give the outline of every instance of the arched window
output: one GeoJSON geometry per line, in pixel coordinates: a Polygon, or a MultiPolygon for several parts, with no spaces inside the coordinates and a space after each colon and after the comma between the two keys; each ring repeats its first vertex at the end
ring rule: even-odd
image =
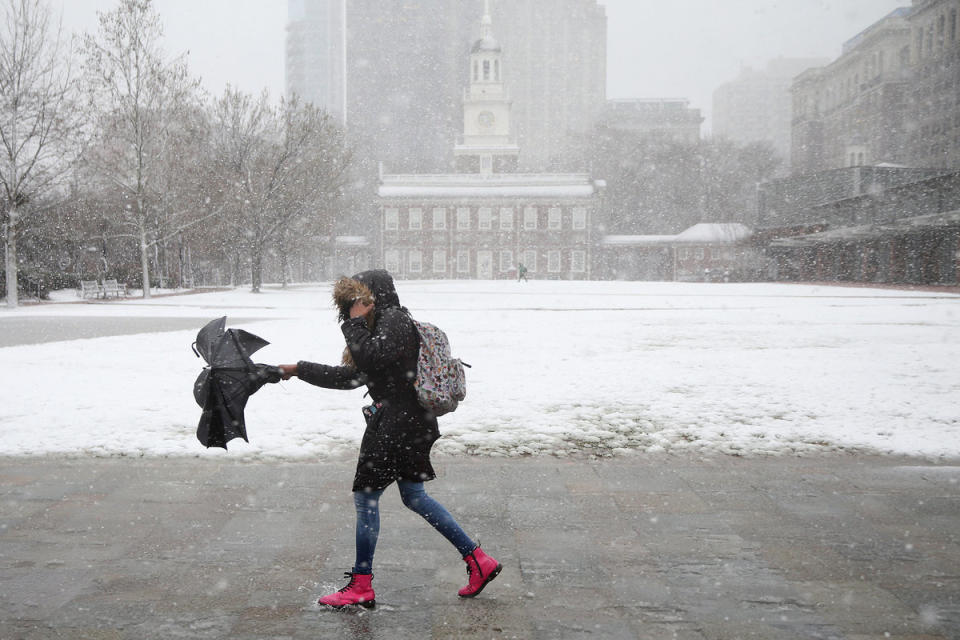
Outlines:
{"type": "Polygon", "coordinates": [[[474,82],[478,81],[479,79],[479,66],[478,61],[474,60],[473,65],[473,78],[474,82]]]}
{"type": "Polygon", "coordinates": [[[484,60],[482,64],[483,64],[483,81],[490,81],[490,60],[484,60]]]}
{"type": "Polygon", "coordinates": [[[500,80],[500,71],[499,60],[494,60],[494,81],[499,82],[500,80]]]}

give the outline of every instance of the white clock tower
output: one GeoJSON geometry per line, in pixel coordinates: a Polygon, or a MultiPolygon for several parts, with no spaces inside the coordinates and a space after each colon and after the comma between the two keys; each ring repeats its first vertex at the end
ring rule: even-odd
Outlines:
{"type": "Polygon", "coordinates": [[[458,171],[466,173],[479,173],[483,175],[516,171],[519,148],[511,134],[510,116],[511,102],[503,83],[504,73],[501,47],[491,34],[491,20],[489,6],[489,0],[485,0],[484,14],[481,25],[481,37],[473,46],[470,57],[470,83],[464,94],[464,130],[462,140],[454,148],[458,171]]]}

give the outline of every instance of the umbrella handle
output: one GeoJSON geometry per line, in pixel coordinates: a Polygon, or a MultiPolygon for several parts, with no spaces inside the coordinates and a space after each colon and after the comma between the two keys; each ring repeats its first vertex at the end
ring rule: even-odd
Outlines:
{"type": "Polygon", "coordinates": [[[197,350],[196,347],[196,341],[191,344],[191,348],[195,354],[197,358],[201,357],[201,356],[197,350]]]}

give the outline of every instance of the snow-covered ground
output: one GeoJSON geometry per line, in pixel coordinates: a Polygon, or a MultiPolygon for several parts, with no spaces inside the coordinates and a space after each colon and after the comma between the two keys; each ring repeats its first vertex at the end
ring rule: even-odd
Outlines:
{"type": "MultiPolygon", "coordinates": [[[[646,451],[720,452],[747,455],[847,450],[949,457],[960,456],[960,296],[939,293],[772,284],[695,284],[604,282],[399,282],[400,297],[417,318],[437,324],[449,334],[456,355],[469,362],[467,399],[456,412],[442,418],[436,451],[510,456],[543,453],[562,455],[577,451],[622,455],[646,451]]],[[[0,348],[0,454],[136,455],[311,459],[355,449],[361,436],[363,391],[326,391],[295,380],[265,387],[251,398],[246,411],[250,444],[234,439],[228,452],[204,449],[193,435],[200,412],[192,397],[192,384],[202,365],[189,348],[202,321],[193,330],[73,340],[0,348]]],[[[250,293],[245,289],[105,303],[75,303],[71,292],[61,302],[0,311],[0,318],[69,317],[173,316],[206,319],[228,315],[228,326],[239,326],[272,342],[253,357],[257,362],[338,361],[344,344],[329,299],[328,285],[250,293]]]]}

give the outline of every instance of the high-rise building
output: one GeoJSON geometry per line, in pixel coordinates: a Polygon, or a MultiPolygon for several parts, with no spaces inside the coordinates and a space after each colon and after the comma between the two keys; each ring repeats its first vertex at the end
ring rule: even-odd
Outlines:
{"type": "Polygon", "coordinates": [[[317,1],[305,0],[289,0],[286,48],[286,92],[288,96],[297,95],[303,100],[325,109],[342,122],[344,113],[345,81],[343,26],[344,22],[344,0],[317,1]]]}
{"type": "Polygon", "coordinates": [[[518,161],[521,170],[544,170],[564,150],[568,132],[588,130],[605,103],[606,55],[606,15],[596,0],[391,0],[290,0],[287,54],[287,90],[312,101],[344,119],[349,133],[366,143],[367,151],[393,171],[449,171],[456,165],[452,146],[461,128],[463,98],[471,52],[468,44],[477,40],[486,3],[497,30],[497,40],[503,48],[503,74],[510,79],[514,133],[521,150],[518,161]]]}
{"type": "Polygon", "coordinates": [[[908,96],[908,161],[914,166],[960,169],[960,0],[915,0],[909,20],[911,47],[911,86],[908,96]]]}
{"type": "Polygon", "coordinates": [[[744,68],[737,78],[718,87],[713,94],[712,133],[742,144],[765,141],[770,142],[784,161],[789,161],[791,144],[792,101],[790,91],[792,80],[807,68],[823,66],[829,60],[817,58],[778,58],[769,62],[764,70],[744,68]]]}
{"type": "Polygon", "coordinates": [[[909,122],[906,111],[906,102],[910,84],[909,7],[901,7],[844,43],[841,56],[826,66],[808,70],[796,78],[792,87],[793,107],[792,169],[794,173],[806,173],[852,166],[883,164],[905,164],[909,161],[907,151],[909,122]]]}

